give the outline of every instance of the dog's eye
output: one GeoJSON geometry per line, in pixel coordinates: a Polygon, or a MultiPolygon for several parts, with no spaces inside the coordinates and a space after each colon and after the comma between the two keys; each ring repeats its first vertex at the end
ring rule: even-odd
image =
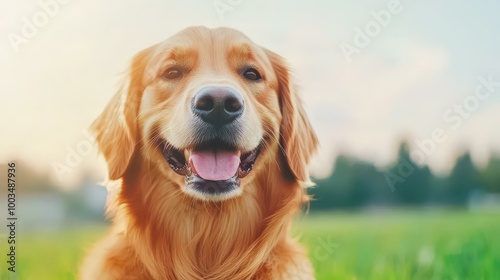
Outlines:
{"type": "Polygon", "coordinates": [[[262,78],[260,74],[257,70],[253,68],[248,68],[243,74],[244,77],[249,80],[253,81],[257,81],[261,79],[262,78]]]}
{"type": "Polygon", "coordinates": [[[162,77],[166,79],[175,79],[179,78],[182,74],[182,72],[180,70],[176,69],[169,69],[163,73],[162,77]]]}

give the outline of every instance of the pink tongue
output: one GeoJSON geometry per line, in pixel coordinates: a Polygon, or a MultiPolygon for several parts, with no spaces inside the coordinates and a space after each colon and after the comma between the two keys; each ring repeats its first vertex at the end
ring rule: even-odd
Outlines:
{"type": "Polygon", "coordinates": [[[240,163],[240,158],[236,152],[217,150],[207,150],[205,151],[192,151],[189,161],[193,165],[195,169],[197,174],[202,178],[206,180],[218,181],[221,180],[226,180],[234,176],[236,173],[240,163]]]}

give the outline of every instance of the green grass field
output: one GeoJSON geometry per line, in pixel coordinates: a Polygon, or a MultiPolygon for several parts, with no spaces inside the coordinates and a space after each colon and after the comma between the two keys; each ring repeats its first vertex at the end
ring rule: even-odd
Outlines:
{"type": "MultiPolygon", "coordinates": [[[[304,244],[308,247],[317,275],[317,279],[471,279],[500,279],[500,214],[473,213],[457,212],[427,213],[398,210],[394,210],[390,213],[366,214],[337,213],[333,214],[317,214],[305,216],[298,219],[294,230],[304,244]]],[[[88,227],[84,229],[74,229],[63,232],[21,233],[18,237],[18,251],[17,278],[10,278],[2,261],[1,279],[31,279],[35,280],[56,279],[75,279],[75,272],[85,250],[105,232],[102,227],[88,227]]]]}

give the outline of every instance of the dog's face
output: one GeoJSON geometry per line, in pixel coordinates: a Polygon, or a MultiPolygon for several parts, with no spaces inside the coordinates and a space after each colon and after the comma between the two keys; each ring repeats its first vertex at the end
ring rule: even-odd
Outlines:
{"type": "MultiPolygon", "coordinates": [[[[183,191],[201,199],[225,199],[240,194],[242,189],[242,179],[250,174],[266,142],[270,141],[279,131],[280,113],[278,96],[271,86],[276,80],[272,67],[264,51],[239,33],[227,31],[221,33],[195,29],[180,33],[159,45],[150,58],[157,65],[151,65],[154,70],[147,83],[142,99],[140,112],[144,142],[157,142],[157,153],[147,153],[153,159],[160,157],[165,170],[171,169],[176,172],[179,180],[184,179],[186,184],[180,184],[183,191]]],[[[170,178],[177,176],[166,173],[164,174],[170,178]]]]}
{"type": "Polygon", "coordinates": [[[316,145],[316,138],[296,96],[286,67],[280,57],[256,45],[241,33],[227,28],[211,29],[196,27],[182,31],[169,39],[138,54],[134,60],[130,73],[128,85],[117,95],[94,125],[100,147],[108,162],[111,179],[117,179],[127,172],[132,155],[136,154],[158,167],[164,180],[175,183],[185,194],[204,200],[225,200],[242,194],[244,189],[271,164],[283,165],[281,176],[294,180],[307,181],[306,164],[316,145]]]}

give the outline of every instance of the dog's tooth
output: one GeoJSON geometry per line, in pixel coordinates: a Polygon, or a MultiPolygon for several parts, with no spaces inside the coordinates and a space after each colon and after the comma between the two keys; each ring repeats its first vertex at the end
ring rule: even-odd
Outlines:
{"type": "Polygon", "coordinates": [[[185,176],[191,176],[193,172],[192,171],[189,165],[186,165],[185,168],[185,176]]]}
{"type": "Polygon", "coordinates": [[[189,160],[189,167],[188,169],[193,173],[198,176],[198,174],[192,161],[193,160],[189,160]]]}

